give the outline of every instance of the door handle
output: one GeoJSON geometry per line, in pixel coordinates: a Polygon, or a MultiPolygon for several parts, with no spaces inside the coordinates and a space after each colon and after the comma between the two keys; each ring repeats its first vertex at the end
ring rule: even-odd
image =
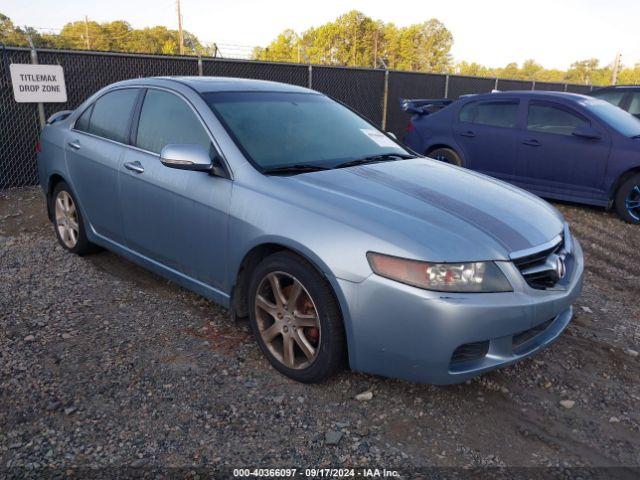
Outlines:
{"type": "Polygon", "coordinates": [[[144,168],[140,162],[138,161],[133,161],[135,162],[130,162],[124,163],[124,167],[128,169],[137,173],[142,173],[144,172],[144,168]]]}
{"type": "Polygon", "coordinates": [[[460,135],[466,137],[471,137],[469,138],[475,137],[475,133],[472,131],[463,131],[465,132],[461,132],[460,135]]]}
{"type": "Polygon", "coordinates": [[[81,146],[78,140],[74,140],[76,141],[68,142],[68,146],[74,150],[78,150],[82,147],[81,146]]]}
{"type": "Polygon", "coordinates": [[[541,146],[541,144],[538,140],[534,139],[529,139],[531,140],[524,140],[522,143],[525,145],[537,147],[537,146],[541,146]]]}

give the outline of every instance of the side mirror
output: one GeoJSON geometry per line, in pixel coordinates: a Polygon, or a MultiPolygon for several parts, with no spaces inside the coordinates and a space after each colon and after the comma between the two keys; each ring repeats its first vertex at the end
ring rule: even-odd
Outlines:
{"type": "Polygon", "coordinates": [[[212,160],[209,150],[202,145],[198,144],[168,144],[162,150],[160,156],[161,163],[167,167],[182,170],[197,171],[208,172],[219,176],[224,173],[222,169],[218,164],[218,159],[212,160]]]}
{"type": "Polygon", "coordinates": [[[602,138],[601,133],[592,127],[588,126],[580,126],[573,129],[572,135],[575,136],[592,140],[598,140],[602,138]]]}

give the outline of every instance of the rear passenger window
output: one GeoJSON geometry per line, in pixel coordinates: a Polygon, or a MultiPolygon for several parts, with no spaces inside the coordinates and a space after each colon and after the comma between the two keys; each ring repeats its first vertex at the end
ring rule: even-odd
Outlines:
{"type": "Polygon", "coordinates": [[[124,89],[114,91],[106,94],[98,99],[93,106],[93,112],[90,117],[88,132],[101,137],[124,143],[126,143],[130,117],[138,94],[138,89],[124,89]]]}
{"type": "Polygon", "coordinates": [[[212,146],[210,139],[193,110],[180,98],[176,95],[165,91],[149,89],[146,93],[140,115],[137,133],[136,146],[142,149],[159,154],[164,147],[169,144],[200,144],[208,149],[212,146]]]}
{"type": "Polygon", "coordinates": [[[464,122],[490,126],[513,128],[516,124],[519,101],[490,101],[488,102],[472,102],[462,107],[459,116],[459,121],[464,122]]]}
{"type": "Polygon", "coordinates": [[[578,126],[590,126],[590,122],[584,118],[563,108],[547,104],[531,102],[529,106],[527,125],[528,130],[569,136],[578,126]]]}
{"type": "Polygon", "coordinates": [[[93,105],[85,110],[75,123],[74,127],[76,130],[85,131],[85,132],[89,130],[89,122],[91,114],[93,109],[93,105]]]}

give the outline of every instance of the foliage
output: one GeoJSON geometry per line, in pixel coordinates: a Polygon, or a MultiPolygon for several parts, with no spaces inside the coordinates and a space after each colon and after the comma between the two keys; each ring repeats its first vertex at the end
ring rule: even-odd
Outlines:
{"type": "MultiPolygon", "coordinates": [[[[567,70],[547,69],[532,59],[527,60],[520,66],[516,63],[510,63],[503,67],[493,68],[476,63],[463,61],[453,64],[450,52],[453,44],[453,37],[444,24],[435,19],[403,27],[373,19],[358,11],[353,10],[340,16],[335,20],[299,33],[289,29],[282,32],[267,47],[255,47],[252,58],[268,61],[323,64],[445,73],[484,77],[494,77],[531,81],[603,85],[611,84],[613,74],[611,66],[601,66],[596,58],[573,62],[567,70]]],[[[0,13],[0,43],[7,45],[29,46],[29,36],[36,47],[82,49],[163,54],[179,54],[178,32],[162,26],[134,29],[124,20],[101,23],[81,20],[67,23],[58,34],[42,34],[32,28],[15,26],[10,18],[0,13]]],[[[213,51],[200,43],[196,35],[183,31],[185,53],[190,54],[213,55],[213,51]]],[[[640,84],[640,63],[620,70],[618,77],[618,84],[640,84]]]]}
{"type": "Polygon", "coordinates": [[[361,12],[354,10],[340,16],[334,21],[307,30],[299,34],[289,29],[281,33],[266,48],[256,48],[253,55],[255,59],[271,61],[307,62],[321,64],[367,67],[386,66],[391,69],[444,72],[451,67],[450,51],[453,43],[453,37],[443,24],[436,19],[400,28],[391,23],[386,24],[372,19],[361,12]]]}

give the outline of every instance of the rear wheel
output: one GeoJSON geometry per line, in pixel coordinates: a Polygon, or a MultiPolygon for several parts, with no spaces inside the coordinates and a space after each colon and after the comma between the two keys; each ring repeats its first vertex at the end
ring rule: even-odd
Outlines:
{"type": "Polygon", "coordinates": [[[268,257],[259,264],[253,273],[249,290],[249,302],[250,324],[256,340],[265,356],[277,370],[294,380],[307,383],[320,382],[334,373],[343,365],[346,349],[341,314],[329,284],[310,264],[300,257],[290,252],[279,252],[268,257]]]}
{"type": "Polygon", "coordinates": [[[57,239],[62,247],[71,252],[80,255],[94,252],[100,249],[89,241],[86,236],[83,219],[74,196],[69,186],[62,180],[55,187],[51,197],[51,210],[53,213],[53,223],[57,239]]]}
{"type": "Polygon", "coordinates": [[[633,224],[640,224],[640,174],[636,174],[624,181],[617,191],[615,198],[615,207],[618,214],[623,220],[633,224]]]}
{"type": "Polygon", "coordinates": [[[458,154],[452,149],[448,148],[437,148],[429,153],[428,157],[451,164],[458,166],[463,166],[462,160],[458,154]]]}

